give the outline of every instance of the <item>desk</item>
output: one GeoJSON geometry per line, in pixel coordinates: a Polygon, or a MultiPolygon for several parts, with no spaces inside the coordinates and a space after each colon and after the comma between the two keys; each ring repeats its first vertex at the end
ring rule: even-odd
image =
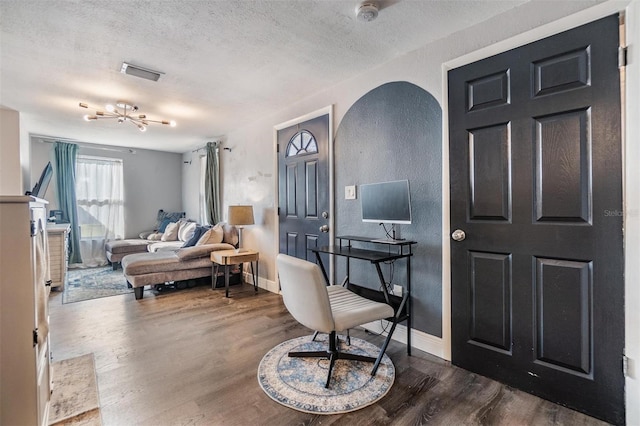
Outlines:
{"type": "Polygon", "coordinates": [[[258,289],[257,285],[259,252],[252,250],[243,249],[243,251],[229,250],[213,251],[210,258],[212,262],[212,289],[215,289],[215,284],[217,277],[219,266],[225,266],[225,297],[229,298],[229,267],[247,262],[251,263],[251,268],[255,293],[258,289]],[[255,271],[253,264],[255,261],[255,271]]]}
{"type": "Polygon", "coordinates": [[[408,240],[388,242],[359,236],[341,236],[336,238],[340,241],[338,246],[325,246],[311,249],[315,254],[327,285],[329,285],[329,279],[319,253],[324,253],[335,256],[341,256],[346,258],[347,275],[344,281],[348,289],[361,296],[369,299],[389,304],[394,308],[395,316],[389,319],[393,324],[384,345],[385,350],[398,322],[407,321],[407,354],[411,356],[411,268],[412,246],[418,242],[408,240]],[[380,264],[402,258],[407,258],[407,280],[405,290],[402,297],[390,294],[387,290],[380,264]],[[351,259],[368,261],[375,266],[382,290],[378,291],[370,288],[355,284],[349,281],[351,259]],[[352,247],[352,241],[373,244],[377,246],[382,245],[395,248],[394,252],[384,252],[377,250],[352,247]]]}

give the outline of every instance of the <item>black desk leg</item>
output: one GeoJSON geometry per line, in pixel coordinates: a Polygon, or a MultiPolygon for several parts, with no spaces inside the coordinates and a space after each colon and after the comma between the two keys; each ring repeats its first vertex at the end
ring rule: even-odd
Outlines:
{"type": "Polygon", "coordinates": [[[390,329],[382,347],[379,353],[378,357],[375,362],[371,374],[374,377],[383,357],[393,334],[395,329],[398,322],[395,318],[390,329]]]}
{"type": "Polygon", "coordinates": [[[381,284],[384,297],[387,304],[391,305],[389,298],[389,295],[387,289],[385,280],[379,263],[375,263],[375,265],[379,279],[380,283],[381,284]]]}
{"type": "Polygon", "coordinates": [[[215,290],[215,287],[217,283],[217,279],[219,270],[219,266],[217,263],[213,263],[215,264],[212,264],[212,279],[211,286],[212,290],[215,290]]]}
{"type": "Polygon", "coordinates": [[[321,258],[319,252],[315,252],[315,255],[317,260],[317,264],[318,264],[320,268],[324,278],[327,286],[330,284],[329,281],[328,276],[327,274],[321,258]]]}

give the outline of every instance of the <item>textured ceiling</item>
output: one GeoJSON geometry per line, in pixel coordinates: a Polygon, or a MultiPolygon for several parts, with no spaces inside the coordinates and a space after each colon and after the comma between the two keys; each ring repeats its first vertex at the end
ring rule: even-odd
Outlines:
{"type": "Polygon", "coordinates": [[[469,27],[521,4],[526,1],[435,1],[395,0],[379,1],[380,13],[377,20],[367,23],[357,21],[354,11],[359,1],[302,0],[290,1],[204,1],[172,0],[152,1],[0,0],[0,106],[20,111],[32,133],[62,137],[86,142],[179,152],[183,152],[237,128],[249,120],[283,108],[293,102],[457,31],[469,27]],[[88,111],[77,108],[80,100],[98,108],[118,100],[132,101],[151,119],[173,119],[179,124],[174,128],[152,124],[144,134],[126,122],[120,125],[113,121],[84,122],[80,117],[88,111]],[[123,60],[166,73],[157,83],[119,73],[123,60]]]}

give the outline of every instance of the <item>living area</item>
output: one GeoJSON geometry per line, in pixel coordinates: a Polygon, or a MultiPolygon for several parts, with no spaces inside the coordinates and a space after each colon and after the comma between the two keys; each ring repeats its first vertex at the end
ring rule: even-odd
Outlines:
{"type": "MultiPolygon", "coordinates": [[[[449,123],[447,71],[465,64],[627,9],[628,3],[563,2],[552,8],[542,8],[535,2],[461,2],[459,14],[469,21],[443,28],[432,20],[433,9],[412,13],[415,2],[381,2],[377,21],[360,22],[347,2],[309,2],[312,14],[302,2],[269,2],[267,26],[259,4],[252,2],[177,7],[175,2],[162,2],[153,19],[134,22],[138,13],[129,5],[118,5],[118,20],[101,19],[112,14],[105,6],[73,4],[92,18],[75,26],[77,14],[68,3],[42,9],[66,24],[53,39],[65,49],[57,59],[41,55],[55,70],[65,70],[60,58],[79,58],[95,48],[78,33],[112,35],[124,31],[120,46],[136,36],[133,31],[156,35],[163,46],[138,45],[125,53],[112,47],[101,49],[86,67],[69,60],[87,75],[65,78],[64,88],[45,86],[40,75],[28,75],[44,98],[64,106],[51,117],[35,113],[40,109],[17,98],[10,86],[24,87],[18,71],[6,68],[5,57],[20,58],[12,37],[31,39],[18,24],[4,25],[6,19],[34,22],[40,42],[47,19],[29,15],[24,5],[1,6],[3,30],[3,69],[2,107],[2,120],[1,195],[21,195],[32,188],[48,162],[55,163],[54,146],[58,142],[76,145],[79,158],[119,163],[123,193],[111,201],[121,209],[121,227],[109,241],[142,240],[133,252],[110,259],[114,252],[106,239],[87,242],[91,221],[78,237],[88,252],[86,268],[70,268],[70,272],[98,268],[119,278],[123,292],[109,297],[66,299],[64,286],[50,295],[52,362],[93,354],[101,424],[292,424],[325,421],[316,411],[291,409],[273,400],[255,379],[264,356],[283,342],[312,334],[291,315],[281,297],[276,257],[300,242],[306,260],[324,259],[329,280],[338,285],[347,279],[370,284],[378,292],[380,279],[372,264],[314,252],[314,248],[341,243],[338,237],[355,236],[384,240],[392,233],[378,223],[362,221],[361,191],[363,185],[401,180],[410,183],[411,223],[396,225],[397,237],[414,242],[409,269],[406,257],[379,263],[383,286],[400,299],[410,291],[411,324],[400,323],[386,351],[396,373],[389,391],[359,411],[334,413],[329,422],[411,424],[427,419],[443,424],[599,423],[596,419],[451,365],[453,305],[450,212],[449,123]],[[139,294],[127,286],[128,256],[147,255],[149,239],[140,235],[174,223],[179,235],[182,223],[228,223],[230,206],[252,206],[252,224],[242,224],[242,243],[231,237],[219,241],[260,254],[235,273],[246,283],[232,286],[228,297],[208,279],[167,276],[160,283],[140,281],[139,294]],[[289,182],[324,195],[327,208],[301,202],[296,212],[309,216],[314,230],[288,229],[289,182]],[[144,133],[124,120],[122,124],[101,119],[105,104],[123,99],[133,99],[153,119],[144,133]],[[214,143],[219,169],[218,218],[207,218],[207,146],[214,143]],[[313,37],[297,26],[304,22],[333,43],[331,59],[358,64],[348,72],[323,71],[327,62],[313,37]],[[294,159],[313,156],[305,131],[326,148],[326,175],[322,175],[319,161],[288,167],[294,159]],[[162,70],[158,81],[147,81],[121,71],[120,64],[138,61],[150,69],[162,70]],[[233,55],[220,40],[245,39],[242,57],[233,55]],[[417,34],[427,18],[440,31],[434,39],[417,34]],[[195,39],[216,46],[215,52],[197,50],[195,39]],[[264,28],[258,31],[239,38],[237,28],[264,28]],[[266,86],[278,75],[287,83],[275,89],[266,86]],[[84,101],[91,105],[89,122],[82,121],[84,101]],[[319,179],[286,180],[316,172],[319,179]],[[236,28],[233,33],[217,33],[223,25],[236,28]],[[264,46],[271,39],[279,40],[277,50],[264,46]],[[202,80],[217,80],[216,86],[203,88],[202,80]],[[162,213],[183,215],[164,222],[162,213]],[[175,89],[181,84],[189,88],[188,96],[175,89]],[[177,122],[175,129],[161,124],[170,119],[177,122]],[[336,25],[336,15],[349,22],[336,25]],[[303,49],[292,41],[304,38],[303,49]],[[289,159],[289,143],[297,150],[289,159]],[[175,64],[189,63],[186,71],[175,64]],[[180,26],[170,19],[177,14],[180,26]]],[[[379,321],[351,331],[350,339],[382,346],[391,323],[379,321]]],[[[626,422],[637,421],[637,381],[632,372],[626,377],[626,422]]],[[[60,205],[54,177],[45,196],[48,213],[59,211],[63,223],[69,213],[60,205]]],[[[625,357],[638,358],[640,339],[627,318],[625,357]]],[[[213,264],[209,251],[199,267],[211,276],[213,264]]],[[[637,2],[633,2],[628,13],[631,29],[637,22],[637,2]]],[[[624,288],[625,301],[640,301],[637,290],[624,288]]],[[[183,235],[173,241],[182,247],[190,239],[183,235]]],[[[634,150],[625,156],[627,162],[638,157],[634,150]]],[[[382,249],[388,257],[397,245],[382,249]]],[[[627,270],[625,283],[637,273],[627,270]]],[[[373,248],[358,241],[356,248],[373,248]]]]}

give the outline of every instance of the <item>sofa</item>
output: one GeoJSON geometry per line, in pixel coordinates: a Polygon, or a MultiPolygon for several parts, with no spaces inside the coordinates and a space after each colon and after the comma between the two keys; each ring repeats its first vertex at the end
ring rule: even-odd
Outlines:
{"type": "Polygon", "coordinates": [[[211,235],[207,241],[205,233],[195,245],[174,250],[161,249],[154,252],[131,253],[122,257],[121,262],[123,273],[129,287],[134,289],[134,295],[137,300],[142,299],[145,286],[155,286],[162,285],[168,282],[174,282],[190,280],[211,276],[213,270],[210,255],[213,250],[227,250],[236,248],[238,243],[238,231],[234,226],[220,223],[208,230],[211,235]]]}
{"type": "Polygon", "coordinates": [[[117,269],[123,257],[129,254],[137,253],[152,252],[160,250],[175,250],[181,248],[192,235],[193,231],[198,224],[194,221],[185,219],[185,212],[166,212],[160,208],[157,215],[155,229],[151,231],[145,231],[139,234],[139,238],[108,241],[105,245],[106,258],[111,264],[114,270],[117,269]]]}

